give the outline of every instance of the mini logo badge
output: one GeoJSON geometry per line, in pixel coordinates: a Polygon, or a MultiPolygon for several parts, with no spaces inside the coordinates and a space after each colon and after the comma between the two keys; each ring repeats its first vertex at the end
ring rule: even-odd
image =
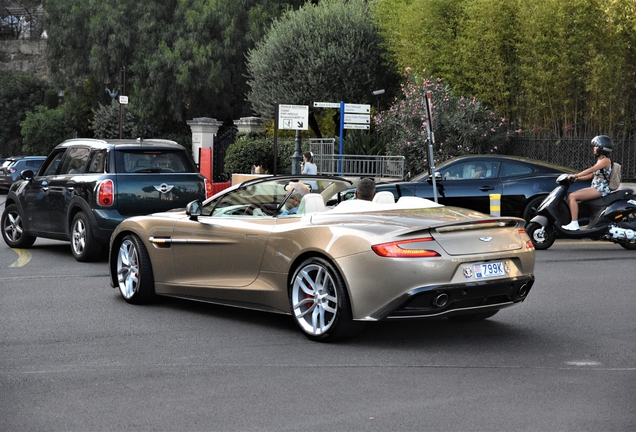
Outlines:
{"type": "Polygon", "coordinates": [[[492,239],[492,237],[480,237],[479,239],[484,242],[490,242],[492,239]]]}
{"type": "Polygon", "coordinates": [[[161,193],[167,193],[171,191],[174,186],[173,185],[169,185],[165,183],[162,184],[158,186],[154,186],[155,189],[161,193]]]}

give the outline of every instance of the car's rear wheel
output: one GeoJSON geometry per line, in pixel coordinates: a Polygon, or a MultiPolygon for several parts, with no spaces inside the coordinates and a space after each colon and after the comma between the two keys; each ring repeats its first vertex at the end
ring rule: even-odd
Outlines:
{"type": "Polygon", "coordinates": [[[10,248],[27,248],[33,245],[36,239],[36,237],[28,235],[24,232],[24,221],[19,212],[18,207],[14,204],[10,204],[5,209],[1,216],[2,235],[5,242],[10,248]]]}
{"type": "Polygon", "coordinates": [[[553,226],[547,226],[544,230],[541,225],[535,222],[530,222],[525,228],[526,233],[530,238],[536,250],[545,250],[549,248],[553,245],[556,238],[556,234],[553,226]]]}
{"type": "Polygon", "coordinates": [[[544,200],[546,196],[539,196],[541,197],[536,197],[530,200],[526,206],[522,217],[526,220],[527,224],[533,217],[537,215],[537,211],[539,207],[544,200]]]}
{"type": "Polygon", "coordinates": [[[116,264],[116,271],[118,287],[122,296],[128,303],[137,304],[142,304],[150,302],[154,296],[154,278],[151,263],[146,248],[140,239],[132,233],[125,236],[119,246],[116,264]]]}
{"type": "Polygon", "coordinates": [[[72,252],[78,262],[90,262],[98,259],[102,250],[102,244],[95,239],[92,233],[87,215],[83,212],[78,212],[73,219],[71,227],[71,246],[72,252]]]}
{"type": "Polygon", "coordinates": [[[295,322],[309,339],[326,342],[353,336],[362,330],[363,323],[353,322],[350,302],[344,281],[335,267],[329,262],[322,258],[315,257],[306,260],[297,268],[290,283],[290,305],[295,322]]]}
{"type": "Polygon", "coordinates": [[[472,322],[484,320],[489,318],[493,316],[499,312],[498,310],[494,311],[461,315],[449,316],[448,318],[453,321],[458,322],[472,322]]]}

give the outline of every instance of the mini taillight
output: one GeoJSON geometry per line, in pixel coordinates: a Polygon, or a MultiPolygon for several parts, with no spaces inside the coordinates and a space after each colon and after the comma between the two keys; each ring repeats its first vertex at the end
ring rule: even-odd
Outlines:
{"type": "Polygon", "coordinates": [[[372,250],[378,255],[384,257],[407,258],[418,258],[439,257],[440,255],[437,251],[433,250],[405,246],[410,244],[434,241],[432,237],[424,237],[426,238],[421,238],[385,243],[372,246],[372,250]]]}
{"type": "Polygon", "coordinates": [[[105,180],[99,185],[98,192],[98,204],[102,206],[109,206],[113,204],[114,200],[114,195],[113,184],[112,180],[105,180]]]}
{"type": "Polygon", "coordinates": [[[212,184],[206,177],[204,180],[205,182],[206,198],[210,198],[213,194],[212,184]]]}

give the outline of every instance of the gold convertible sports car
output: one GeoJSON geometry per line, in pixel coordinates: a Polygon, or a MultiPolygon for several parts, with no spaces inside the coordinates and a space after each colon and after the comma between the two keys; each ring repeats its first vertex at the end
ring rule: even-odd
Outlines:
{"type": "Polygon", "coordinates": [[[422,198],[405,197],[396,202],[390,192],[376,194],[374,201],[342,200],[343,192],[351,189],[352,183],[345,178],[328,176],[274,176],[250,180],[222,191],[204,202],[192,201],[186,209],[130,218],[121,223],[111,237],[109,263],[111,283],[129,304],[149,303],[155,295],[168,296],[291,315],[302,332],[312,340],[331,341],[355,335],[366,322],[387,319],[408,319],[445,316],[453,320],[472,321],[489,318],[501,309],[524,301],[534,282],[535,251],[520,218],[496,217],[456,207],[447,207],[422,198]]]}

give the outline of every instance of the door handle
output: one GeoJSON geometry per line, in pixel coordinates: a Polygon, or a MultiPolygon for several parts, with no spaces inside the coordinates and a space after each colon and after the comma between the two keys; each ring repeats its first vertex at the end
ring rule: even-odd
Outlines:
{"type": "Polygon", "coordinates": [[[489,191],[494,190],[494,187],[490,186],[483,186],[479,188],[479,190],[485,192],[485,191],[489,191]]]}

